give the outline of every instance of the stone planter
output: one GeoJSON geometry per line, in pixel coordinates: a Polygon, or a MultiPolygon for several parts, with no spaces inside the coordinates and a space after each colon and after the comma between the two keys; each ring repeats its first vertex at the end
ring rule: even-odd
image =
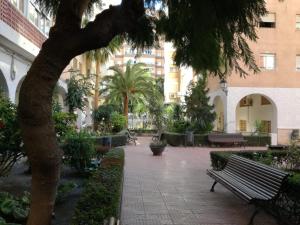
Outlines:
{"type": "Polygon", "coordinates": [[[165,146],[151,146],[150,144],[150,148],[153,153],[153,156],[158,156],[162,155],[163,150],[164,152],[165,146]]]}

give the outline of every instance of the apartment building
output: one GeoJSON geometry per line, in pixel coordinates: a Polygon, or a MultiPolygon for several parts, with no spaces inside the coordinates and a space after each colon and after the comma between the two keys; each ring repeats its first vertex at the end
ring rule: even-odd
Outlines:
{"type": "MultiPolygon", "coordinates": [[[[38,7],[34,4],[34,0],[0,0],[0,89],[4,92],[6,96],[10,98],[12,102],[18,103],[18,94],[23,80],[34,59],[39,52],[42,44],[46,39],[48,35],[50,27],[52,23],[51,18],[41,12],[38,7]]],[[[58,95],[60,103],[65,106],[64,101],[67,90],[67,85],[63,80],[59,80],[58,85],[58,95]]]]}
{"type": "Polygon", "coordinates": [[[161,41],[160,47],[156,48],[146,49],[142,52],[138,52],[126,43],[124,44],[118,53],[116,53],[111,62],[115,65],[118,65],[124,69],[125,69],[126,64],[130,59],[132,63],[144,63],[154,78],[160,78],[164,79],[164,87],[165,103],[179,103],[183,101],[184,95],[186,93],[186,89],[189,83],[193,78],[193,72],[191,68],[177,67],[173,59],[174,53],[175,51],[171,43],[161,41]]]}
{"type": "Polygon", "coordinates": [[[215,124],[215,130],[231,133],[239,132],[249,134],[255,132],[260,125],[260,130],[270,134],[272,138],[272,144],[289,144],[291,133],[295,130],[300,129],[300,0],[281,1],[277,0],[266,0],[268,14],[262,17],[257,29],[258,39],[256,43],[249,42],[250,47],[254,53],[256,61],[261,70],[258,74],[254,74],[250,71],[246,78],[241,78],[236,72],[231,72],[228,76],[226,80],[221,81],[216,78],[210,77],[208,82],[209,94],[211,98],[211,103],[215,105],[215,110],[217,114],[217,118],[215,124]]]}

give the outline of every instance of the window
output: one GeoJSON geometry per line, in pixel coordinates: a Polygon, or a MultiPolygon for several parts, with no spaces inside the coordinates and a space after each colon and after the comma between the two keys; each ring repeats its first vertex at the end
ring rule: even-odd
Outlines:
{"type": "Polygon", "coordinates": [[[299,29],[300,31],[300,14],[296,15],[296,29],[299,29]]]}
{"type": "Polygon", "coordinates": [[[11,0],[11,2],[16,8],[22,12],[24,12],[24,0],[11,0]]]}
{"type": "Polygon", "coordinates": [[[271,133],[271,121],[262,120],[261,122],[262,124],[262,132],[265,133],[271,133]]]}
{"type": "Polygon", "coordinates": [[[239,123],[239,130],[242,132],[246,132],[247,130],[247,124],[246,120],[240,120],[239,123]]]}
{"type": "Polygon", "coordinates": [[[32,4],[33,3],[29,3],[28,8],[28,13],[29,19],[34,25],[38,26],[39,24],[39,14],[38,12],[32,4]]]}
{"type": "Polygon", "coordinates": [[[143,51],[143,54],[150,55],[152,55],[152,50],[151,49],[147,49],[143,51]]]}
{"type": "Polygon", "coordinates": [[[275,13],[269,13],[265,15],[266,16],[261,17],[261,19],[259,23],[259,27],[264,28],[275,28],[276,26],[276,17],[275,13]]]}
{"type": "Polygon", "coordinates": [[[261,69],[268,70],[274,70],[275,68],[275,54],[271,53],[263,53],[261,54],[260,55],[260,65],[261,69]]]}
{"type": "Polygon", "coordinates": [[[271,103],[270,102],[266,97],[262,96],[261,97],[261,105],[270,105],[271,103]]]}
{"type": "Polygon", "coordinates": [[[300,71],[300,55],[297,55],[296,58],[296,71],[300,71]]]}

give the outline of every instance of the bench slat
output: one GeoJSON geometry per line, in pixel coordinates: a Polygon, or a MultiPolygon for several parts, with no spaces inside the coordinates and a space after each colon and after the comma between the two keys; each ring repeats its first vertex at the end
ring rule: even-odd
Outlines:
{"type": "Polygon", "coordinates": [[[268,166],[236,155],[232,155],[229,159],[227,164],[225,168],[221,171],[208,170],[207,174],[243,199],[249,202],[253,200],[261,200],[268,201],[276,198],[284,183],[289,175],[289,174],[285,172],[268,166]]]}

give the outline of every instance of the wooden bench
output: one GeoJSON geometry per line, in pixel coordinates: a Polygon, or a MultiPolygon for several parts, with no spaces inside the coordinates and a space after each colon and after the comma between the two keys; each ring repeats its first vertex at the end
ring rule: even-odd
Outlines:
{"type": "Polygon", "coordinates": [[[126,129],[127,139],[128,143],[133,142],[136,146],[136,142],[137,138],[135,134],[130,132],[130,130],[128,129],[126,129]]]}
{"type": "Polygon", "coordinates": [[[211,192],[214,192],[214,188],[217,183],[219,183],[250,204],[254,204],[256,207],[255,211],[251,217],[249,225],[253,223],[254,218],[257,214],[259,212],[259,208],[264,208],[264,203],[272,203],[279,195],[284,188],[289,174],[285,172],[265,165],[251,160],[234,155],[232,155],[229,160],[226,166],[223,170],[219,171],[211,170],[207,170],[207,174],[215,180],[211,188],[211,192]]]}
{"type": "Polygon", "coordinates": [[[221,145],[230,144],[234,145],[235,144],[243,145],[245,147],[247,140],[244,139],[243,135],[238,133],[234,133],[230,134],[223,133],[221,134],[209,134],[208,137],[208,141],[212,144],[217,144],[221,145]]]}

